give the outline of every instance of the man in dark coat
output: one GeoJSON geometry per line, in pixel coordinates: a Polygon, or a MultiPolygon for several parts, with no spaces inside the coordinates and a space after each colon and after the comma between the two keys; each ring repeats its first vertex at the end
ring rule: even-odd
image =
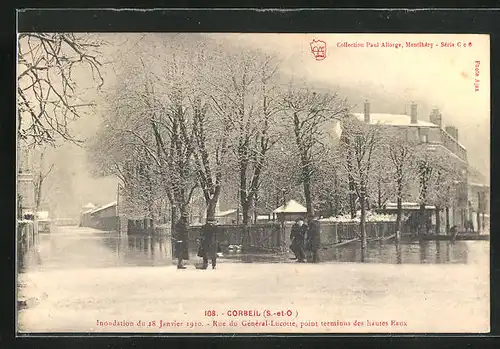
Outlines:
{"type": "Polygon", "coordinates": [[[208,220],[202,229],[201,236],[201,240],[200,249],[198,255],[203,258],[203,262],[202,269],[207,269],[208,265],[208,259],[211,258],[212,269],[215,269],[216,265],[217,251],[217,228],[215,220],[208,220]]]}
{"type": "Polygon", "coordinates": [[[298,262],[302,263],[305,262],[304,244],[307,231],[307,225],[305,225],[303,219],[300,217],[292,227],[290,237],[291,241],[291,245],[290,247],[292,251],[295,255],[298,262]]]}
{"type": "Polygon", "coordinates": [[[314,215],[310,215],[307,233],[307,247],[306,245],[307,250],[311,252],[312,256],[312,263],[319,263],[319,258],[318,253],[320,245],[320,223],[314,215]]]}
{"type": "Polygon", "coordinates": [[[187,213],[182,213],[181,217],[178,221],[175,226],[174,233],[175,249],[174,247],[175,252],[175,256],[177,259],[177,269],[187,269],[183,264],[183,260],[189,260],[188,241],[188,217],[187,213]]]}

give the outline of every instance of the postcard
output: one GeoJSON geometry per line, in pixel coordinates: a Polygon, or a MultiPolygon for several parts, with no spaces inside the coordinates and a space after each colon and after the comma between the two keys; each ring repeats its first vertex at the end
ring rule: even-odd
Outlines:
{"type": "Polygon", "coordinates": [[[490,37],[482,34],[178,33],[64,33],[22,32],[18,34],[17,137],[17,333],[151,333],[166,334],[287,333],[488,333],[490,329],[489,211],[490,193],[490,37]]]}

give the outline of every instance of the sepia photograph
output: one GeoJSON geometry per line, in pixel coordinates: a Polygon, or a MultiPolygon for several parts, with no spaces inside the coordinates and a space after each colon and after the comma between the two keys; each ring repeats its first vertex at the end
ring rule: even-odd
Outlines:
{"type": "Polygon", "coordinates": [[[489,333],[490,327],[490,36],[481,34],[185,33],[123,33],[19,32],[17,40],[17,229],[16,234],[17,334],[97,333],[220,334],[231,333],[489,333]]]}

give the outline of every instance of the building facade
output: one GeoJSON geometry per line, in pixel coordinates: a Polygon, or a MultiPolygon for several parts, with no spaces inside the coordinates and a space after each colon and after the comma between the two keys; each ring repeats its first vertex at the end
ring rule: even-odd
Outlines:
{"type": "MultiPolygon", "coordinates": [[[[371,125],[378,125],[398,130],[408,142],[415,142],[424,147],[425,150],[431,152],[438,152],[446,157],[457,170],[459,178],[455,183],[456,187],[456,194],[454,206],[449,208],[449,226],[455,226],[460,230],[464,229],[469,216],[468,211],[468,181],[467,176],[468,172],[467,149],[459,142],[457,126],[448,125],[443,128],[443,119],[442,115],[438,109],[434,109],[429,116],[429,121],[424,121],[419,119],[417,105],[414,103],[411,104],[410,115],[404,114],[374,113],[370,113],[370,103],[367,101],[364,106],[364,113],[355,113],[354,115],[360,120],[371,125]]],[[[442,212],[442,223],[446,218],[442,212]]],[[[443,230],[446,224],[442,224],[443,230]]],[[[418,188],[413,188],[417,192],[418,188]]]]}

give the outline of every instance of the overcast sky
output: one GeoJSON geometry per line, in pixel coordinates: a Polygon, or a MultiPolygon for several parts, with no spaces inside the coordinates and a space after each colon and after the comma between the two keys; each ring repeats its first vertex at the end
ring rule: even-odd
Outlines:
{"type": "MultiPolygon", "coordinates": [[[[414,100],[425,105],[419,109],[419,118],[427,121],[429,108],[439,108],[443,115],[443,124],[455,124],[459,129],[460,142],[468,148],[470,162],[489,178],[489,165],[490,132],[489,39],[488,35],[380,34],[206,34],[210,39],[227,41],[236,46],[259,48],[277,54],[282,61],[283,72],[291,76],[304,77],[313,84],[348,90],[357,103],[365,99],[372,100],[372,112],[396,112],[376,99],[395,100],[398,111],[403,112],[406,104],[414,100]],[[316,61],[310,50],[310,42],[314,39],[326,41],[327,57],[320,61],[316,61]],[[475,61],[479,61],[479,92],[474,89],[475,61]],[[432,44],[435,47],[405,47],[407,41],[415,45],[432,44]],[[401,44],[402,48],[382,47],[382,43],[401,44]],[[364,43],[365,47],[339,47],[346,43],[350,45],[364,43]],[[440,47],[442,42],[453,43],[456,47],[440,47]],[[379,43],[379,47],[366,47],[366,42],[379,43]],[[467,47],[459,47],[458,43],[465,43],[467,47]]],[[[102,34],[110,44],[105,50],[109,61],[115,57],[131,55],[129,59],[135,59],[130,49],[139,46],[147,47],[149,52],[159,34],[120,34],[102,34]]],[[[97,201],[115,200],[116,188],[113,181],[105,180],[101,186],[87,174],[81,173],[75,179],[75,187],[97,188],[99,195],[89,195],[97,201]]],[[[99,115],[105,111],[98,108],[97,113],[75,123],[74,130],[85,138],[94,134],[99,124],[99,115]]],[[[86,161],[84,152],[79,151],[70,159],[85,173],[86,161]]],[[[111,63],[105,67],[106,88],[112,88],[115,79],[113,67],[111,63]]],[[[78,195],[83,204],[90,201],[82,194],[78,195]]],[[[95,92],[89,91],[87,97],[95,96],[95,92]]]]}

